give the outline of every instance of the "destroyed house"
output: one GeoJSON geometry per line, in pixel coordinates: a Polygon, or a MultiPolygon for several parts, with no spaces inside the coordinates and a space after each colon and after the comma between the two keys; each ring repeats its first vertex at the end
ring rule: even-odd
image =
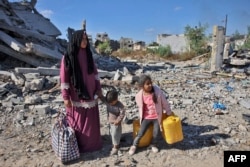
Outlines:
{"type": "Polygon", "coordinates": [[[0,53],[3,55],[12,57],[33,66],[50,66],[55,62],[61,59],[66,47],[65,46],[66,42],[56,38],[62,34],[50,21],[50,20],[41,15],[35,8],[36,0],[15,2],[10,2],[6,0],[0,0],[0,53]]]}
{"type": "Polygon", "coordinates": [[[136,50],[134,51],[139,50],[144,50],[146,45],[144,41],[138,41],[134,42],[133,46],[133,50],[136,50]]]}
{"type": "Polygon", "coordinates": [[[96,40],[98,41],[105,42],[110,40],[110,39],[107,33],[106,32],[104,33],[97,33],[96,36],[96,40]]]}
{"type": "Polygon", "coordinates": [[[121,37],[119,43],[120,41],[120,49],[124,49],[133,50],[133,42],[132,38],[127,38],[121,37]]]}
{"type": "Polygon", "coordinates": [[[165,46],[163,47],[170,46],[172,52],[175,53],[180,53],[185,52],[188,48],[188,43],[186,37],[185,38],[184,34],[179,35],[163,34],[159,34],[158,36],[157,34],[157,38],[156,42],[161,46],[165,46]]]}

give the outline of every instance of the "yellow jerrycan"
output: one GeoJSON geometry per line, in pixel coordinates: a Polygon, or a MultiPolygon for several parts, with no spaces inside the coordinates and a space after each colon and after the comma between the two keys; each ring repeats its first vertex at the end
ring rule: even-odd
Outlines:
{"type": "Polygon", "coordinates": [[[163,114],[162,123],[162,129],[163,129],[162,133],[163,137],[168,144],[171,144],[182,141],[184,137],[183,138],[183,133],[182,128],[181,121],[179,117],[173,113],[174,114],[170,115],[163,114]]]}
{"type": "MultiPolygon", "coordinates": [[[[138,146],[139,147],[144,147],[149,146],[152,140],[153,134],[153,125],[150,125],[149,127],[143,136],[140,140],[138,146]]],[[[133,119],[133,140],[137,135],[138,133],[140,128],[140,124],[139,119],[135,119],[134,121],[133,119]]]]}

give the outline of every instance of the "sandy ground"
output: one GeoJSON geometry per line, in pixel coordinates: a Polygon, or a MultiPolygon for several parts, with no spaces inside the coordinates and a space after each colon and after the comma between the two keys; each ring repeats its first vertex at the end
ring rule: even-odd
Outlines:
{"type": "MultiPolygon", "coordinates": [[[[242,108],[236,108],[240,105],[235,104],[236,107],[228,114],[215,117],[215,114],[210,111],[206,112],[202,109],[198,115],[189,109],[177,110],[174,112],[182,118],[186,117],[188,121],[183,127],[184,137],[183,141],[169,146],[164,140],[159,141],[160,147],[160,152],[155,154],[149,148],[139,148],[135,155],[129,157],[128,150],[132,141],[132,124],[123,124],[123,134],[121,144],[121,155],[110,156],[111,142],[106,123],[106,117],[104,108],[100,106],[101,130],[103,142],[103,148],[99,151],[82,154],[80,159],[67,164],[63,164],[56,158],[51,146],[51,139],[50,134],[54,119],[49,115],[39,115],[34,112],[29,112],[25,118],[34,120],[35,125],[27,125],[19,124],[15,122],[18,112],[8,108],[0,111],[0,167],[61,167],[65,166],[76,167],[84,166],[95,167],[130,167],[134,166],[143,167],[204,167],[223,167],[223,150],[250,150],[249,124],[243,121],[241,115],[244,111],[250,111],[242,108]],[[237,129],[237,133],[231,135],[232,140],[232,144],[222,143],[211,143],[214,136],[218,137],[221,133],[227,136],[225,131],[229,126],[233,130],[237,129]],[[238,130],[239,125],[247,128],[242,130],[238,130]],[[243,143],[237,141],[244,139],[243,143]],[[199,131],[194,131],[198,129],[199,131]]],[[[24,122],[30,122],[26,120],[24,122]]]]}
{"type": "MultiPolygon", "coordinates": [[[[105,125],[105,121],[102,119],[102,127],[101,129],[103,141],[103,148],[102,150],[90,153],[82,154],[80,159],[64,165],[56,158],[51,148],[50,130],[53,120],[44,118],[45,121],[35,126],[19,127],[13,126],[10,118],[7,119],[9,124],[8,128],[1,132],[0,143],[0,158],[1,166],[6,167],[53,167],[70,166],[74,167],[83,166],[90,166],[94,167],[101,166],[101,167],[108,166],[118,166],[122,167],[137,166],[146,167],[154,166],[179,167],[183,166],[190,167],[201,167],[199,166],[208,167],[223,167],[223,155],[221,152],[215,154],[212,150],[210,153],[208,146],[206,155],[199,155],[199,149],[205,149],[203,148],[191,148],[183,149],[182,142],[172,145],[168,145],[164,140],[160,141],[160,153],[152,153],[149,148],[139,148],[134,156],[128,156],[128,151],[132,138],[132,124],[123,124],[123,135],[121,143],[121,151],[123,155],[117,156],[119,155],[111,156],[109,155],[111,148],[111,142],[107,127],[105,125]]],[[[16,116],[14,112],[12,116],[16,116]]],[[[216,147],[215,145],[210,147],[216,147]]]]}

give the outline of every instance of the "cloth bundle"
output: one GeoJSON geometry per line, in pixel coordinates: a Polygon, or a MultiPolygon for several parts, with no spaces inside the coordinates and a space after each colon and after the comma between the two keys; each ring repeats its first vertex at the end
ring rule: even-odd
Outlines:
{"type": "Polygon", "coordinates": [[[52,148],[55,153],[56,156],[60,159],[62,163],[65,163],[79,158],[80,156],[78,145],[74,130],[69,126],[66,119],[66,115],[64,111],[59,111],[59,115],[55,123],[52,128],[51,134],[52,140],[52,148]]]}

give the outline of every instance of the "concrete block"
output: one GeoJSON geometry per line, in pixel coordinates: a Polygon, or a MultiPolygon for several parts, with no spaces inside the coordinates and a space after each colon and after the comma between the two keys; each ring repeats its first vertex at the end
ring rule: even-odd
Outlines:
{"type": "Polygon", "coordinates": [[[37,114],[41,115],[45,115],[49,113],[50,111],[50,106],[48,105],[36,105],[34,106],[30,106],[32,107],[28,109],[35,111],[37,114]]]}

